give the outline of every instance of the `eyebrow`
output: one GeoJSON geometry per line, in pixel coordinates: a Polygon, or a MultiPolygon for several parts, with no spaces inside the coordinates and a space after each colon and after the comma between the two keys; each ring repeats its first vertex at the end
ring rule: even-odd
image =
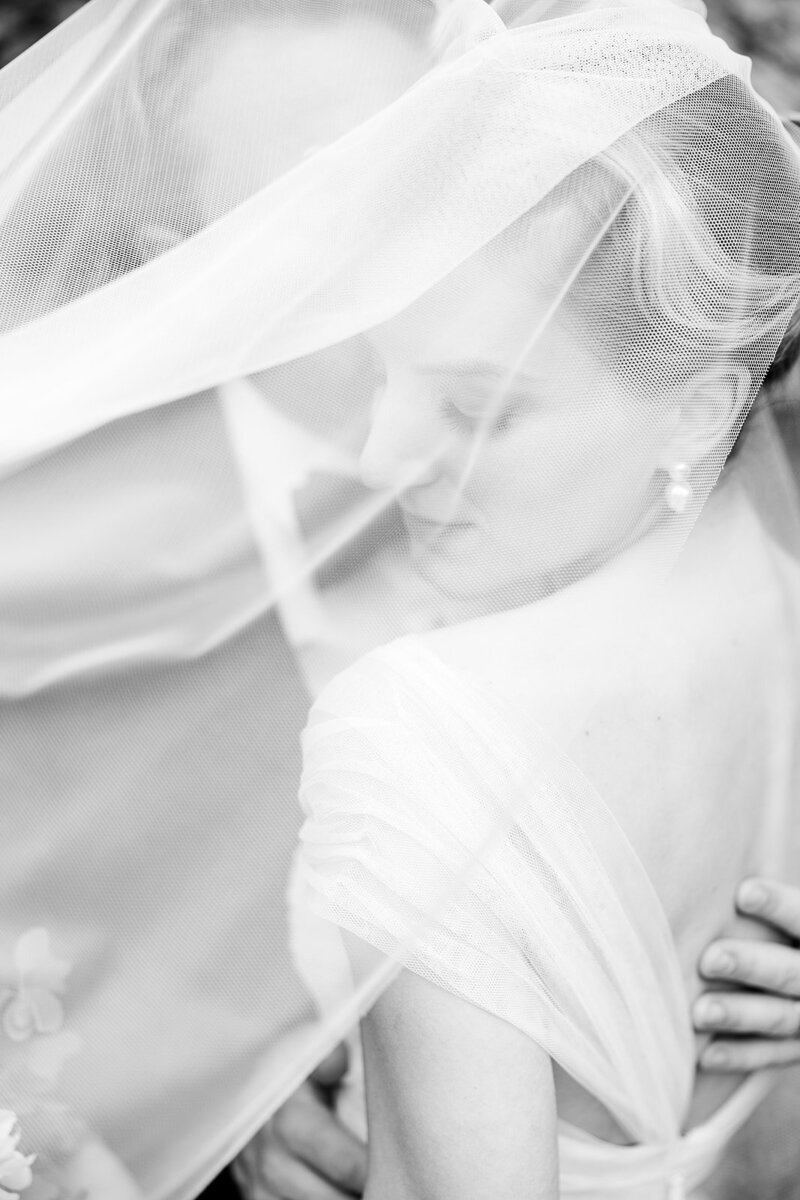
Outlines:
{"type": "Polygon", "coordinates": [[[519,386],[536,386],[540,381],[532,376],[503,367],[488,360],[469,359],[443,363],[422,364],[415,369],[421,374],[461,379],[478,377],[496,383],[507,383],[519,386]]]}

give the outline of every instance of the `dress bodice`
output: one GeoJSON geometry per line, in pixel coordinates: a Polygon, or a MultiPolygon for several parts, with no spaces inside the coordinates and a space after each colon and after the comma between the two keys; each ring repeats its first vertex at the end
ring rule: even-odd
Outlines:
{"type": "MultiPolygon", "coordinates": [[[[634,1145],[606,1143],[562,1122],[560,1129],[561,1195],[583,1200],[609,1195],[636,1200],[674,1200],[697,1192],[770,1083],[763,1075],[750,1079],[709,1121],[683,1135],[695,1074],[695,1052],[687,990],[667,916],[639,855],[596,788],[542,731],[521,730],[469,674],[446,664],[422,640],[411,636],[369,655],[332,683],[314,706],[305,737],[305,764],[301,796],[307,816],[297,870],[294,916],[297,965],[323,1003],[336,953],[328,946],[328,968],[321,966],[320,946],[337,940],[339,925],[419,973],[521,1028],[612,1114],[634,1145]]],[[[341,971],[349,969],[340,946],[341,971]]]]}

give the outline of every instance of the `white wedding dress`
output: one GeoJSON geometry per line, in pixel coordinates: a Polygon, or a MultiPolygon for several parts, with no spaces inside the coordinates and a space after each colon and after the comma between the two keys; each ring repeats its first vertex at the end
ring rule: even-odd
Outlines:
{"type": "MultiPolygon", "coordinates": [[[[559,1142],[560,1195],[578,1200],[672,1200],[698,1196],[729,1143],[770,1087],[770,1075],[753,1076],[706,1122],[682,1133],[696,1074],[688,989],[664,908],[629,837],[593,785],[543,732],[534,734],[496,697],[488,698],[479,678],[448,664],[420,637],[406,637],[370,654],[335,680],[316,702],[305,736],[302,799],[307,819],[291,898],[294,951],[298,969],[324,1009],[353,988],[335,921],[389,953],[409,939],[416,913],[434,911],[444,863],[456,874],[468,848],[476,852],[497,812],[498,796],[510,797],[508,831],[492,842],[456,898],[403,956],[408,967],[516,1025],[547,1050],[555,1061],[607,1109],[635,1144],[612,1145],[561,1121],[559,1142]]],[[[343,1110],[363,1130],[363,1098],[359,1062],[343,1110]]]]}

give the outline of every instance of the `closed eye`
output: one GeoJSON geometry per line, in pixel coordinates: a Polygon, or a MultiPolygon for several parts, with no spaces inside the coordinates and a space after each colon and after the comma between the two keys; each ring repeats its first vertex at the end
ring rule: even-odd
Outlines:
{"type": "Polygon", "coordinates": [[[484,429],[490,436],[501,436],[511,430],[518,417],[525,408],[530,406],[530,397],[516,396],[507,396],[499,401],[496,396],[476,396],[467,392],[445,392],[440,399],[440,415],[449,428],[462,435],[484,429]]]}

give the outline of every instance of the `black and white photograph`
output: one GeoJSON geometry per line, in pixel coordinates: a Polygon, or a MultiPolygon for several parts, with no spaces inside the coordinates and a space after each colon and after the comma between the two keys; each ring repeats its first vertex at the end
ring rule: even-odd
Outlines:
{"type": "Polygon", "coordinates": [[[0,0],[0,1200],[800,1200],[800,3],[796,0],[203,0],[0,0]]]}

